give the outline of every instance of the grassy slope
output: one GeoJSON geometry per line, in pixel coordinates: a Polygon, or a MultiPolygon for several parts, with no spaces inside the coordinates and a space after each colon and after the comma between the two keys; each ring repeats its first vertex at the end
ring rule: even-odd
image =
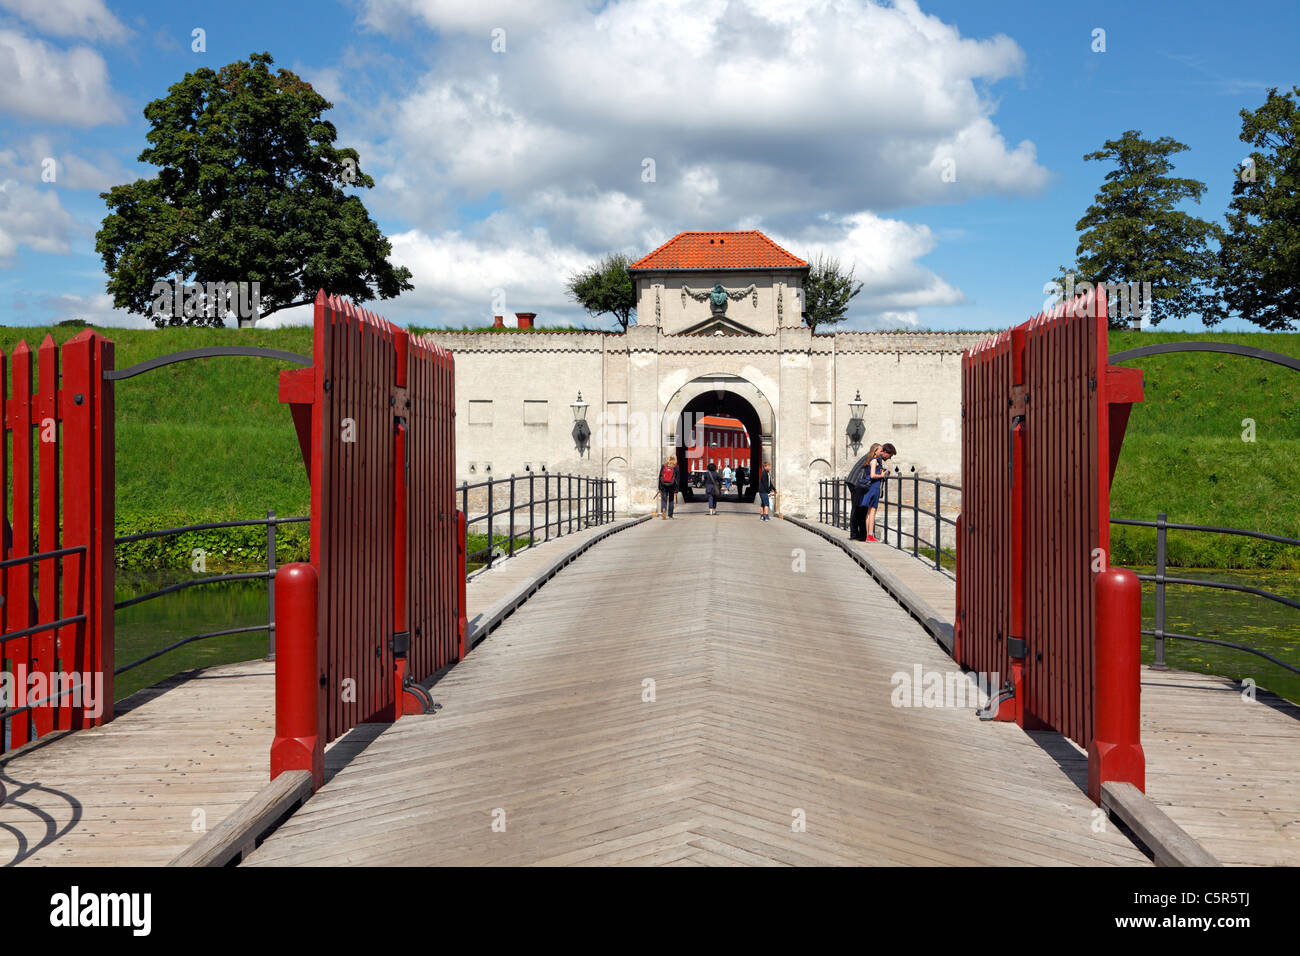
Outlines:
{"type": "MultiPolygon", "coordinates": [[[[117,534],[189,523],[259,517],[272,507],[281,515],[306,514],[310,503],[309,484],[288,409],[278,402],[278,374],[288,363],[257,358],[210,358],[166,367],[115,384],[116,415],[117,534]]],[[[102,329],[115,344],[116,367],[120,369],[168,352],[222,345],[253,345],[311,354],[311,329],[298,328],[278,330],[169,329],[165,331],[102,329]]],[[[0,328],[0,346],[8,355],[21,338],[35,348],[48,332],[60,344],[81,330],[74,328],[0,328]]],[[[188,554],[188,546],[217,546],[234,540],[229,537],[177,542],[177,550],[188,554]]]]}
{"type": "MultiPolygon", "coordinates": [[[[1300,373],[1267,362],[1230,355],[1195,353],[1148,357],[1124,364],[1144,369],[1146,400],[1133,410],[1113,486],[1112,515],[1151,521],[1163,509],[1171,521],[1245,528],[1300,538],[1300,516],[1295,485],[1300,459],[1300,373]],[[1255,442],[1242,441],[1244,418],[1255,421],[1255,442]]],[[[1241,538],[1174,531],[1169,538],[1170,562],[1181,566],[1300,568],[1300,549],[1241,538]]],[[[1163,342],[1192,339],[1233,342],[1300,357],[1300,334],[1185,334],[1112,332],[1110,352],[1163,342]]],[[[1115,562],[1148,564],[1154,562],[1154,533],[1116,527],[1113,542],[1115,562]]]]}
{"type": "MultiPolygon", "coordinates": [[[[1234,356],[1188,354],[1155,357],[1128,364],[1144,369],[1147,400],[1134,410],[1115,481],[1111,509],[1116,516],[1151,519],[1162,507],[1173,521],[1236,526],[1300,537],[1294,482],[1300,455],[1300,375],[1284,368],[1234,356]],[[1242,419],[1256,420],[1256,442],[1241,441],[1242,419]]],[[[183,363],[117,383],[118,533],[189,522],[256,517],[273,507],[280,514],[306,514],[310,493],[288,410],[278,402],[278,371],[287,364],[248,357],[183,363]]],[[[310,329],[277,330],[168,329],[163,331],[107,330],[117,347],[119,369],[166,352],[216,345],[249,344],[310,353],[310,329]]],[[[1171,561],[1182,565],[1300,568],[1300,551],[1243,540],[1176,533],[1170,536],[1171,561]]],[[[1141,344],[1191,338],[1238,342],[1300,356],[1300,334],[1180,334],[1112,333],[1112,353],[1141,344]]],[[[1151,534],[1115,529],[1117,563],[1151,563],[1151,534]]],[[[60,343],[78,332],[77,328],[0,328],[0,347],[9,353],[20,337],[35,347],[48,331],[60,343]]]]}

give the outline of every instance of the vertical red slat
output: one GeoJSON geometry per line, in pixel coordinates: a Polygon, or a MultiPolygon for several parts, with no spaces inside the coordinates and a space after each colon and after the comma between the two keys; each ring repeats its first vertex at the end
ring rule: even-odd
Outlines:
{"type": "MultiPolygon", "coordinates": [[[[10,534],[11,540],[10,557],[19,557],[32,555],[33,499],[32,466],[32,355],[26,341],[20,341],[12,355],[12,394],[8,407],[8,418],[12,436],[12,506],[10,534]]],[[[8,568],[5,604],[9,612],[8,630],[17,631],[35,624],[32,605],[31,563],[22,563],[8,568]]],[[[25,637],[10,640],[5,644],[4,655],[11,663],[10,669],[16,683],[24,682],[31,669],[31,640],[25,637]]],[[[15,749],[30,740],[31,711],[15,715],[9,722],[10,746],[15,749]]]]}
{"type": "MultiPolygon", "coordinates": [[[[38,395],[36,405],[38,447],[38,495],[39,551],[47,552],[59,549],[58,426],[58,349],[48,334],[38,349],[38,395]]],[[[58,619],[58,578],[59,558],[49,558],[38,563],[38,615],[42,624],[58,619]]],[[[47,675],[55,674],[57,633],[46,630],[34,636],[32,657],[38,670],[47,675]]],[[[53,729],[55,710],[60,700],[51,700],[49,704],[38,708],[32,715],[37,738],[53,729]]],[[[57,692],[57,687],[51,687],[50,692],[57,692]]]]}

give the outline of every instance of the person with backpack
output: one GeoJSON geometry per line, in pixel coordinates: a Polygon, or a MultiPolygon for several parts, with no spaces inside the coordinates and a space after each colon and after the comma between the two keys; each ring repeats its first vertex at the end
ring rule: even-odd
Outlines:
{"type": "Polygon", "coordinates": [[[882,448],[879,442],[870,447],[865,459],[865,465],[851,486],[851,499],[853,505],[850,518],[850,538],[854,541],[865,542],[868,537],[866,519],[868,510],[865,500],[871,487],[870,471],[872,462],[882,448]]]}
{"type": "Polygon", "coordinates": [[[661,469],[658,484],[660,495],[660,517],[666,519],[673,518],[674,505],[679,478],[676,455],[670,455],[661,469]]]}
{"type": "Polygon", "coordinates": [[[876,514],[881,494],[883,482],[888,474],[884,464],[896,454],[896,449],[891,443],[880,446],[876,455],[868,461],[867,469],[870,481],[870,486],[863,499],[863,504],[867,510],[865,526],[867,532],[865,540],[869,542],[876,542],[873,532],[876,514]]]}
{"type": "Polygon", "coordinates": [[[776,492],[770,476],[770,467],[765,461],[762,466],[762,471],[756,487],[760,498],[760,519],[764,521],[770,520],[769,510],[770,504],[770,495],[776,492]]]}
{"type": "Polygon", "coordinates": [[[719,481],[715,462],[710,462],[704,475],[703,487],[708,499],[709,515],[712,516],[716,515],[716,507],[719,488],[719,481]]]}

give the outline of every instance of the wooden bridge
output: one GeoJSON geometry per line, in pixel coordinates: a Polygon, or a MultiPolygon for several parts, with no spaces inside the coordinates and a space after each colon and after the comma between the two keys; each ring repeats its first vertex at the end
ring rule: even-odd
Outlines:
{"type": "MultiPolygon", "coordinates": [[[[983,864],[1149,865],[1149,859],[1086,796],[1086,756],[1061,735],[976,719],[973,706],[895,707],[896,675],[956,670],[929,632],[839,546],[789,521],[760,522],[749,507],[723,505],[714,519],[688,505],[674,521],[632,519],[563,568],[432,688],[438,713],[354,729],[326,751],[327,783],[246,859],[246,864],[983,864]]],[[[18,755],[0,769],[13,798],[0,808],[5,863],[164,863],[204,835],[191,827],[194,808],[204,808],[212,828],[263,787],[273,704],[271,665],[253,662],[202,671],[147,692],[114,722],[18,755]]],[[[1230,681],[1144,669],[1144,736],[1151,799],[1221,861],[1248,864],[1300,864],[1300,722],[1295,707],[1244,704],[1230,681]]],[[[468,590],[470,616],[482,622],[600,528],[523,553],[473,581],[468,590]]],[[[877,567],[932,603],[937,617],[952,613],[952,583],[901,551],[856,543],[877,567]]]]}

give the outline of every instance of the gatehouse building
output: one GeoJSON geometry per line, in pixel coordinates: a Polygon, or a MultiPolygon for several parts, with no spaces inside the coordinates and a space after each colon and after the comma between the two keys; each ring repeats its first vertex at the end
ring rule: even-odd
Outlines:
{"type": "Polygon", "coordinates": [[[481,331],[433,331],[429,337],[456,355],[456,477],[472,482],[526,472],[577,473],[616,479],[620,512],[648,512],[657,506],[656,480],[662,463],[671,453],[686,462],[707,417],[736,419],[745,430],[745,454],[753,475],[769,463],[783,513],[816,514],[819,479],[847,473],[873,442],[892,442],[899,450],[891,466],[952,480],[960,474],[961,352],[985,337],[982,333],[879,331],[814,332],[804,324],[804,283],[810,265],[757,231],[682,232],[629,267],[637,294],[637,320],[625,332],[554,331],[534,326],[532,312],[481,331]]]}

